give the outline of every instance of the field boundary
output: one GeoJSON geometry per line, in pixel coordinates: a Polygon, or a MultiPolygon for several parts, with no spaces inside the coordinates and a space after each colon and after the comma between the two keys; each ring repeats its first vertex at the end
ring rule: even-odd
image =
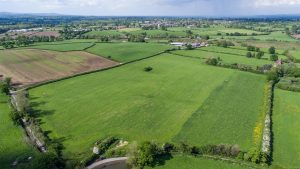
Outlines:
{"type": "Polygon", "coordinates": [[[31,85],[22,87],[18,90],[28,90],[39,87],[45,85],[61,81],[69,79],[76,77],[85,75],[95,73],[104,71],[112,69],[136,62],[148,59],[153,57],[158,56],[167,52],[168,50],[143,58],[128,62],[124,63],[121,63],[115,66],[110,67],[108,68],[104,68],[91,71],[80,73],[74,75],[61,78],[52,80],[46,81],[31,85]]]}

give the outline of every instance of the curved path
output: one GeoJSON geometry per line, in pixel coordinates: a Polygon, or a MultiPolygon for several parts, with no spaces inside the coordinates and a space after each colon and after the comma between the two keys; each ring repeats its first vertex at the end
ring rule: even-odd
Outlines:
{"type": "Polygon", "coordinates": [[[122,157],[118,158],[112,158],[99,161],[94,163],[87,167],[87,169],[107,169],[111,168],[126,169],[126,162],[128,158],[129,157],[122,157]]]}

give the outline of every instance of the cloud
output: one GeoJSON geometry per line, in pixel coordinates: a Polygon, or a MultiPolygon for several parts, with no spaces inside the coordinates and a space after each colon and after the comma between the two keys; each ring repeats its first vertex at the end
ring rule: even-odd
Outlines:
{"type": "Polygon", "coordinates": [[[255,4],[256,7],[275,7],[273,6],[277,7],[283,5],[291,6],[296,5],[300,5],[300,0],[255,0],[254,4],[255,4]]]}

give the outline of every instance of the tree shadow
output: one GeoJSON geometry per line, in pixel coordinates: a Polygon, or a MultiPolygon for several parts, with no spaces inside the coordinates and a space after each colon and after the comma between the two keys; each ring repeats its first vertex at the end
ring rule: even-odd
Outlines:
{"type": "Polygon", "coordinates": [[[161,166],[165,165],[166,161],[171,160],[173,158],[172,154],[163,154],[165,155],[160,155],[156,158],[155,159],[155,160],[151,167],[153,168],[157,166],[161,166]]]}

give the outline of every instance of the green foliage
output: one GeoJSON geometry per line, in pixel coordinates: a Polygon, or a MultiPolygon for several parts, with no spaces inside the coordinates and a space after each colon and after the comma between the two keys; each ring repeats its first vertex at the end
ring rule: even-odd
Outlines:
{"type": "Polygon", "coordinates": [[[0,81],[0,92],[1,92],[7,95],[9,94],[9,92],[11,85],[11,78],[6,77],[3,81],[0,81]]]}
{"type": "Polygon", "coordinates": [[[280,76],[279,76],[278,72],[273,70],[273,71],[268,72],[267,75],[267,80],[269,81],[273,81],[277,82],[278,81],[280,76]]]}
{"type": "Polygon", "coordinates": [[[278,55],[276,54],[271,54],[270,56],[270,60],[273,61],[277,61],[278,59],[278,55]]]}
{"type": "Polygon", "coordinates": [[[139,145],[137,150],[136,155],[135,157],[132,157],[132,165],[137,166],[141,168],[142,168],[145,166],[154,166],[159,155],[163,154],[163,152],[161,148],[156,144],[152,142],[144,142],[139,145]]]}
{"type": "Polygon", "coordinates": [[[268,50],[270,54],[275,55],[276,54],[276,50],[274,46],[271,46],[268,50]]]}
{"type": "Polygon", "coordinates": [[[16,111],[12,110],[9,115],[10,115],[11,120],[12,120],[15,125],[20,125],[21,124],[21,120],[23,116],[21,115],[22,114],[16,111]]]}
{"type": "Polygon", "coordinates": [[[252,53],[251,52],[247,52],[246,57],[248,58],[252,58],[252,53]]]}
{"type": "Polygon", "coordinates": [[[194,49],[192,45],[191,44],[187,44],[189,45],[186,45],[186,49],[189,50],[193,50],[194,49]]]}
{"type": "Polygon", "coordinates": [[[32,160],[32,161],[26,164],[18,166],[18,169],[52,169],[62,165],[61,161],[59,159],[55,154],[51,153],[42,153],[38,155],[32,160]]]}
{"type": "Polygon", "coordinates": [[[120,140],[114,137],[109,137],[105,139],[100,141],[101,142],[96,145],[99,149],[99,154],[104,154],[112,145],[118,141],[120,140]]]}
{"type": "Polygon", "coordinates": [[[153,68],[149,66],[147,67],[145,67],[144,70],[145,72],[149,72],[153,70],[153,68]]]}
{"type": "Polygon", "coordinates": [[[263,51],[259,51],[256,55],[255,57],[258,59],[260,59],[264,56],[264,52],[263,51]]]}
{"type": "Polygon", "coordinates": [[[213,65],[214,66],[218,65],[219,61],[217,58],[211,57],[207,59],[206,59],[205,63],[209,65],[213,65]]]}
{"type": "Polygon", "coordinates": [[[217,46],[224,47],[226,48],[230,46],[235,46],[234,43],[230,42],[232,41],[221,40],[223,41],[218,41],[217,44],[217,46]]]}

